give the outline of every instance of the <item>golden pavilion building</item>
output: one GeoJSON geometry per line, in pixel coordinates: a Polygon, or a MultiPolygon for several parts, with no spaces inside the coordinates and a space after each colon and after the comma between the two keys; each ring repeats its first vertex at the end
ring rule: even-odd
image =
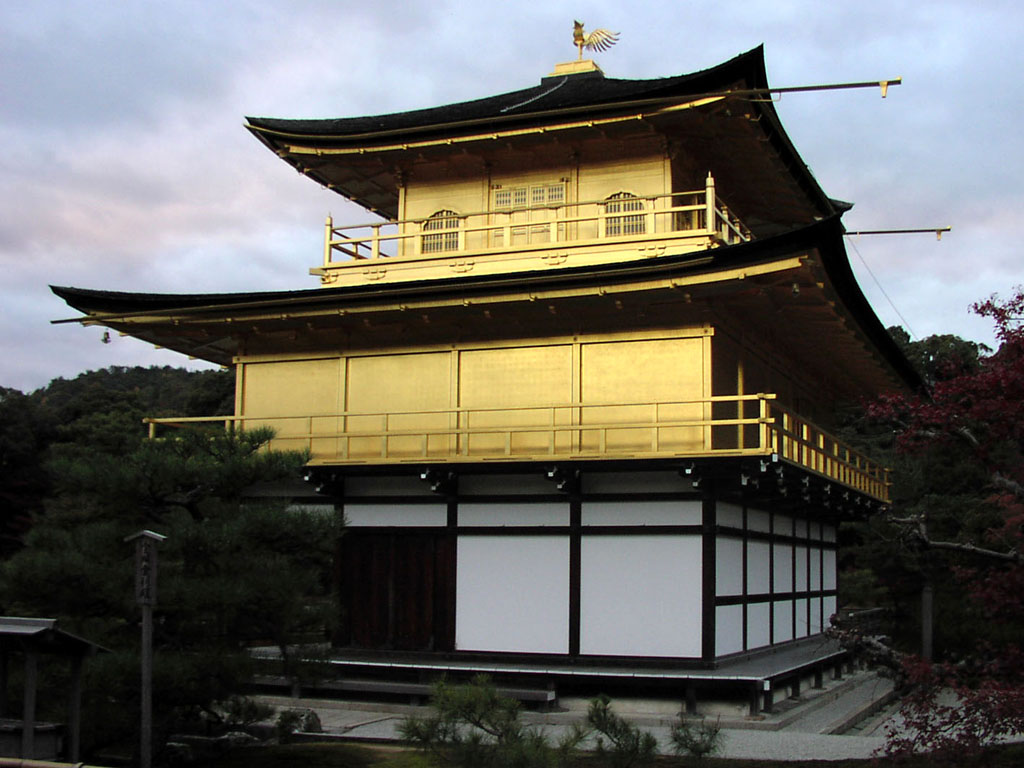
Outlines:
{"type": "Polygon", "coordinates": [[[352,226],[327,220],[317,288],[287,292],[161,296],[54,287],[82,319],[236,370],[236,412],[210,416],[238,428],[273,427],[275,448],[309,450],[308,479],[349,522],[339,548],[340,628],[335,639],[339,665],[397,675],[403,670],[488,671],[556,681],[601,680],[679,686],[693,705],[697,691],[723,684],[744,687],[755,710],[835,665],[843,651],[822,636],[837,607],[837,525],[888,503],[886,468],[846,446],[829,432],[838,405],[921,383],[858,289],[843,246],[843,204],[826,196],[788,139],[769,97],[762,52],[756,49],[704,72],[652,80],[612,79],[589,61],[567,63],[525,90],[435,108],[371,117],[307,120],[248,118],[248,130],[292,168],[367,209],[369,222],[352,226]]]}

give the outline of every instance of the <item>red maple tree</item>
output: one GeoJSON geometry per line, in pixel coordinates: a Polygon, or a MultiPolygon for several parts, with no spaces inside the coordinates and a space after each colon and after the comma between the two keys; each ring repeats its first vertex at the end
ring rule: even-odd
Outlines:
{"type": "Polygon", "coordinates": [[[977,365],[957,367],[957,360],[949,361],[925,394],[885,396],[870,406],[869,415],[896,428],[898,451],[915,458],[943,454],[976,484],[975,493],[935,525],[926,499],[894,509],[889,519],[902,533],[904,542],[934,561],[937,557],[966,594],[969,613],[964,619],[974,622],[968,645],[946,650],[943,657],[931,662],[862,638],[895,669],[905,691],[902,707],[902,725],[890,730],[888,752],[898,754],[929,750],[957,754],[976,750],[1005,736],[1024,733],[1024,651],[1019,643],[1024,629],[1024,325],[1024,289],[1018,288],[1010,299],[993,298],[973,305],[973,311],[994,321],[999,347],[995,353],[978,358],[977,365]]]}

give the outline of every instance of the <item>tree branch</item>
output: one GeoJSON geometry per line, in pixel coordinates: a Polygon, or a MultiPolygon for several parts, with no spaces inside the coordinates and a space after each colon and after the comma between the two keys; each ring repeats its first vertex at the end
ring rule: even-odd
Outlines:
{"type": "Polygon", "coordinates": [[[997,471],[993,473],[992,482],[996,487],[1009,492],[1019,499],[1024,500],[1024,486],[1016,481],[1003,475],[997,471]]]}
{"type": "Polygon", "coordinates": [[[922,540],[924,544],[930,548],[961,552],[989,559],[996,559],[1004,562],[1017,563],[1024,562],[1024,556],[1016,550],[1005,552],[979,547],[969,543],[942,541],[933,541],[923,535],[922,540]]]}
{"type": "MultiPolygon", "coordinates": [[[[928,536],[924,516],[902,518],[888,517],[889,522],[906,528],[909,536],[920,545],[926,548],[960,552],[987,559],[1016,564],[1024,562],[1024,555],[1015,549],[1011,549],[1005,552],[977,546],[971,543],[950,541],[935,541],[928,536]]],[[[1011,481],[1007,481],[1023,491],[1020,485],[1011,481]]]]}

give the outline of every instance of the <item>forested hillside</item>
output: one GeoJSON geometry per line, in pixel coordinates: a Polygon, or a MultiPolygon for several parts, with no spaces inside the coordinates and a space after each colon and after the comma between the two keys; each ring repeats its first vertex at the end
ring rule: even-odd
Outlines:
{"type": "Polygon", "coordinates": [[[44,387],[28,394],[0,386],[0,556],[15,550],[32,517],[41,512],[43,499],[49,494],[52,478],[43,468],[49,458],[62,453],[96,450],[116,454],[127,453],[146,436],[145,416],[194,416],[232,414],[234,401],[234,375],[232,371],[192,371],[168,367],[114,367],[84,373],[73,379],[57,378],[44,387]]]}

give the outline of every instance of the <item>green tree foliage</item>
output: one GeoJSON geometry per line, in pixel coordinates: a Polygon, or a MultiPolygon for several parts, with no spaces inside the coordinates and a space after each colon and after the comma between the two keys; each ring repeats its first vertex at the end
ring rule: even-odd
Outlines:
{"type": "Polygon", "coordinates": [[[940,382],[950,380],[960,376],[976,374],[980,369],[983,357],[993,351],[985,345],[948,334],[933,335],[914,342],[904,328],[894,325],[887,330],[921,376],[926,385],[930,388],[940,382]]]}
{"type": "Polygon", "coordinates": [[[675,754],[692,756],[700,759],[714,755],[721,750],[723,738],[721,732],[720,720],[708,721],[705,717],[695,723],[685,719],[685,712],[681,712],[678,723],[674,725],[670,732],[670,736],[675,754]]]}
{"type": "Polygon", "coordinates": [[[596,733],[595,751],[599,757],[604,759],[611,768],[628,768],[649,764],[654,760],[657,750],[657,741],[651,733],[637,728],[612,710],[610,698],[602,695],[590,702],[587,720],[588,724],[596,733]]]}
{"type": "Polygon", "coordinates": [[[116,445],[82,451],[75,443],[52,460],[55,494],[25,537],[25,546],[0,569],[0,603],[7,614],[54,617],[67,629],[114,651],[94,658],[88,667],[85,734],[93,741],[86,748],[126,738],[135,729],[138,709],[138,612],[133,593],[133,548],[123,538],[145,527],[169,537],[160,545],[155,635],[154,708],[158,734],[186,724],[221,717],[218,703],[231,701],[253,674],[253,661],[247,649],[257,644],[277,648],[286,676],[296,672],[292,649],[297,642],[324,641],[333,616],[328,577],[341,522],[333,512],[304,511],[247,499],[244,492],[255,481],[295,476],[306,457],[265,451],[268,433],[216,434],[183,431],[174,438],[141,442],[126,452],[116,445]]]}
{"type": "Polygon", "coordinates": [[[555,768],[566,764],[579,737],[572,735],[555,746],[542,730],[525,725],[521,720],[519,701],[501,696],[486,676],[479,676],[467,685],[436,684],[431,702],[432,711],[428,716],[407,718],[400,726],[399,732],[403,738],[422,750],[438,765],[449,765],[459,768],[555,768]]]}
{"type": "Polygon", "coordinates": [[[59,464],[50,472],[47,467],[51,457],[68,459],[84,456],[120,456],[133,451],[146,437],[147,430],[142,420],[144,416],[207,416],[233,413],[234,375],[230,370],[193,372],[169,367],[135,368],[114,367],[103,370],[88,372],[69,380],[58,378],[45,387],[28,394],[0,387],[0,558],[16,550],[32,519],[42,513],[44,498],[51,494],[51,477],[64,478],[59,464]]]}
{"type": "MultiPolygon", "coordinates": [[[[859,608],[880,607],[899,620],[884,626],[901,650],[908,651],[920,648],[920,608],[922,587],[928,583],[934,590],[934,644],[937,655],[956,654],[973,643],[975,628],[966,614],[972,609],[961,585],[948,577],[948,562],[908,540],[907,526],[893,523],[890,516],[875,516],[865,520],[844,523],[841,530],[840,577],[840,605],[859,608]]],[[[909,451],[900,443],[906,422],[880,413],[877,402],[841,413],[840,437],[893,468],[892,507],[901,518],[926,513],[937,536],[982,535],[995,519],[987,502],[987,473],[969,452],[943,446],[935,450],[909,451]]],[[[914,342],[901,327],[888,329],[908,359],[913,362],[929,391],[961,378],[974,376],[983,368],[987,347],[949,335],[936,335],[914,342]]]]}
{"type": "Polygon", "coordinates": [[[436,685],[431,702],[432,713],[424,717],[410,717],[401,724],[399,731],[402,737],[423,751],[435,765],[462,768],[555,768],[583,763],[580,750],[590,744],[600,764],[617,768],[632,768],[651,764],[656,758],[657,742],[653,735],[638,728],[613,711],[609,697],[601,696],[590,701],[585,725],[577,724],[556,741],[542,727],[525,725],[521,719],[521,708],[518,701],[501,695],[486,676],[477,676],[467,685],[450,685],[443,682],[436,685]]]}
{"type": "Polygon", "coordinates": [[[33,517],[41,512],[43,498],[47,490],[47,477],[44,467],[47,446],[53,435],[54,424],[39,408],[33,399],[15,390],[0,387],[0,557],[10,554],[18,548],[22,536],[29,526],[33,517]]]}

